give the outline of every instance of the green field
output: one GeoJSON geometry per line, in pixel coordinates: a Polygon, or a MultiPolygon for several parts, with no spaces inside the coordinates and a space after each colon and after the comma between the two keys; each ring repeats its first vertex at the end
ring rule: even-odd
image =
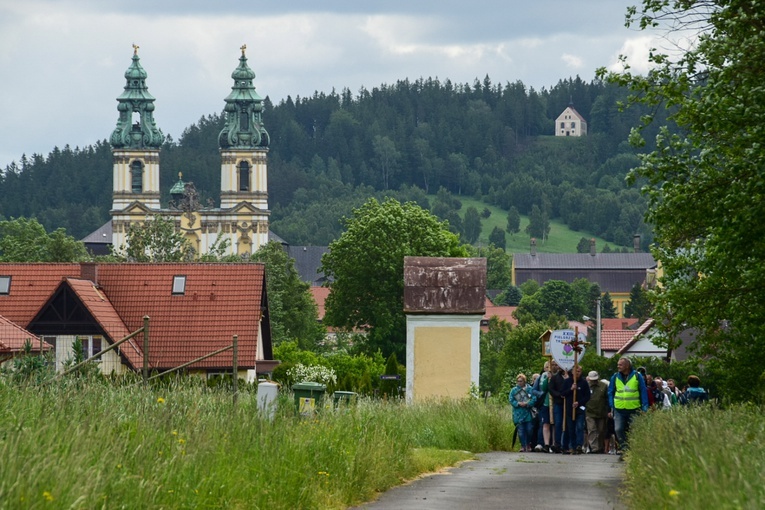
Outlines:
{"type": "MultiPolygon", "coordinates": [[[[565,225],[556,220],[552,220],[549,238],[544,243],[537,239],[537,251],[548,253],[576,253],[576,247],[582,237],[595,238],[597,251],[601,252],[606,243],[604,239],[583,231],[576,232],[571,230],[565,225]]],[[[487,245],[489,236],[495,226],[505,229],[507,225],[507,211],[479,200],[467,197],[458,197],[462,204],[459,214],[464,220],[464,214],[468,207],[475,207],[480,214],[486,207],[491,213],[491,217],[482,219],[482,231],[477,244],[487,245]]],[[[530,249],[530,237],[524,231],[529,222],[528,217],[521,215],[521,221],[520,232],[512,235],[506,232],[506,252],[511,253],[528,253],[530,249]]],[[[608,243],[611,248],[622,248],[612,243],[608,243]]],[[[432,203],[436,196],[429,196],[432,203]]]]}

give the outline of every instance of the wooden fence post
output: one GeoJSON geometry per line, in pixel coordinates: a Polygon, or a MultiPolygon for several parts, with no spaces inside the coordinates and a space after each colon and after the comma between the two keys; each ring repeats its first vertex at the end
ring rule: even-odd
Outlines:
{"type": "Polygon", "coordinates": [[[143,369],[142,371],[143,375],[143,379],[144,385],[148,383],[149,350],[149,316],[147,315],[143,317],[144,326],[143,329],[143,369]]]}
{"type": "Polygon", "coordinates": [[[235,407],[237,402],[238,386],[238,335],[233,335],[233,350],[232,357],[233,379],[233,403],[235,407]]]}

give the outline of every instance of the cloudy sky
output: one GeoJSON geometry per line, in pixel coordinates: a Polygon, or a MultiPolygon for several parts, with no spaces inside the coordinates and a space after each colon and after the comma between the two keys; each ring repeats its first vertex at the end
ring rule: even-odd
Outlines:
{"type": "Polygon", "coordinates": [[[0,0],[0,170],[23,154],[47,154],[56,146],[87,146],[110,136],[118,118],[116,98],[125,86],[124,72],[131,63],[133,43],[138,45],[142,65],[148,73],[147,86],[156,100],[155,118],[162,132],[178,139],[184,128],[206,115],[221,111],[232,84],[230,75],[238,64],[241,44],[246,44],[249,63],[257,76],[255,84],[259,93],[277,103],[286,98],[348,88],[353,92],[406,78],[432,77],[467,84],[488,75],[494,84],[519,81],[534,89],[549,88],[562,79],[577,76],[591,82],[597,67],[614,65],[619,54],[628,54],[635,70],[639,70],[650,44],[645,35],[624,27],[625,8],[638,2],[631,0],[476,0],[472,2],[448,0],[313,0],[226,0],[0,0]]]}

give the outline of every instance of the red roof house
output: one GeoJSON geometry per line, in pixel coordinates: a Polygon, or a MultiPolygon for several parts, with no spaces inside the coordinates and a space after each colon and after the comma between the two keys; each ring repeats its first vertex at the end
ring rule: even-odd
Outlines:
{"type": "Polygon", "coordinates": [[[31,353],[39,354],[41,350],[44,352],[50,351],[53,347],[49,344],[43,341],[38,337],[4,317],[0,315],[0,363],[19,355],[23,354],[25,349],[25,343],[29,340],[31,347],[31,353]]]}
{"type": "MultiPolygon", "coordinates": [[[[251,371],[248,377],[272,371],[278,362],[273,361],[265,282],[265,270],[262,264],[192,263],[115,264],[84,263],[80,264],[0,264],[0,315],[55,346],[57,363],[62,362],[72,353],[64,353],[77,337],[83,342],[84,354],[92,355],[144,326],[144,317],[149,317],[149,366],[151,370],[165,371],[231,344],[234,335],[238,336],[238,367],[251,371]]],[[[143,336],[140,334],[120,346],[110,370],[130,369],[139,371],[143,366],[143,336]]],[[[229,350],[191,365],[187,370],[213,373],[232,369],[232,354],[229,350]]],[[[112,353],[105,353],[102,371],[106,371],[106,357],[112,353]]]]}

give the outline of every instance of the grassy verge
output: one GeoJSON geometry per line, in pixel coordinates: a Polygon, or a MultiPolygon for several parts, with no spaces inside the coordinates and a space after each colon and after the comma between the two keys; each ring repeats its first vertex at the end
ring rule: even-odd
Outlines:
{"type": "Polygon", "coordinates": [[[725,409],[703,406],[651,413],[635,423],[627,466],[627,501],[636,509],[661,508],[758,509],[765,508],[765,422],[763,418],[763,408],[756,406],[738,406],[725,409]]]}
{"type": "Polygon", "coordinates": [[[472,457],[471,452],[509,449],[513,428],[508,408],[475,401],[446,402],[412,406],[397,403],[361,400],[356,406],[324,411],[312,419],[300,418],[288,396],[282,397],[274,421],[259,418],[254,393],[242,393],[235,408],[228,393],[199,386],[181,385],[160,389],[65,382],[61,385],[23,389],[0,384],[0,508],[342,508],[372,499],[377,493],[420,474],[472,457]]]}

